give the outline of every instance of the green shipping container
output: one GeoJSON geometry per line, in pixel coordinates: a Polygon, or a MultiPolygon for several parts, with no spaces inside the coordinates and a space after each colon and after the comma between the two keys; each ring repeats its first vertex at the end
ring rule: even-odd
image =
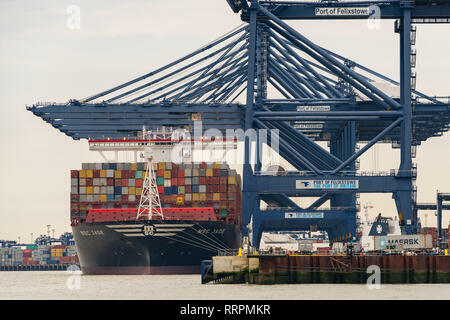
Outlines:
{"type": "Polygon", "coordinates": [[[157,185],[160,186],[164,186],[164,178],[162,177],[157,177],[157,185]]]}
{"type": "Polygon", "coordinates": [[[29,250],[36,250],[37,248],[37,246],[35,245],[29,245],[31,246],[26,246],[26,249],[29,250]]]}
{"type": "Polygon", "coordinates": [[[226,217],[227,215],[227,210],[225,209],[221,209],[220,211],[221,217],[226,217]]]}
{"type": "Polygon", "coordinates": [[[185,192],[185,186],[178,186],[178,194],[184,194],[185,192]]]}
{"type": "Polygon", "coordinates": [[[143,179],[143,171],[136,171],[136,179],[143,179]]]}

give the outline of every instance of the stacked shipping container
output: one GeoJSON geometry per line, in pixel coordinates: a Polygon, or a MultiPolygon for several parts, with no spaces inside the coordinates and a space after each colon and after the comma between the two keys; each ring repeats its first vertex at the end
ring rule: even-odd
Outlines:
{"type": "Polygon", "coordinates": [[[79,264],[76,250],[73,246],[55,245],[51,246],[47,245],[37,245],[35,246],[27,246],[26,249],[21,249],[20,247],[0,248],[0,265],[37,265],[60,264],[79,264]]]}
{"type": "MultiPolygon", "coordinates": [[[[241,197],[240,176],[225,163],[200,163],[176,164],[169,162],[154,163],[154,170],[156,174],[156,180],[163,208],[190,207],[213,207],[217,217],[230,223],[240,223],[241,207],[241,197]]],[[[81,170],[71,170],[71,220],[84,220],[90,209],[138,208],[146,170],[146,163],[84,163],[81,170]]]]}
{"type": "Polygon", "coordinates": [[[0,265],[21,265],[22,263],[22,252],[21,248],[16,247],[13,247],[9,248],[0,248],[0,265]]]}
{"type": "MultiPolygon", "coordinates": [[[[430,234],[432,237],[432,246],[435,247],[436,247],[438,234],[437,229],[436,227],[423,227],[421,231],[422,234],[430,234]]],[[[450,227],[449,225],[449,229],[442,229],[442,233],[443,241],[444,243],[448,243],[450,247],[450,243],[449,234],[450,227]]]]}

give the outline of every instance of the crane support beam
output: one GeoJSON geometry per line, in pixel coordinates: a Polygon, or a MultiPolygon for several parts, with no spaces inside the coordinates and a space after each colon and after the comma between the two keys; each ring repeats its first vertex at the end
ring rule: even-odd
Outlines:
{"type": "MultiPolygon", "coordinates": [[[[270,11],[280,19],[293,20],[344,20],[367,19],[374,16],[381,19],[399,19],[403,17],[403,10],[404,6],[411,6],[411,17],[421,22],[419,19],[436,19],[433,23],[446,23],[450,17],[450,5],[448,1],[442,0],[431,1],[421,0],[410,1],[408,0],[397,0],[385,1],[356,1],[352,2],[344,1],[325,1],[321,2],[303,1],[259,1],[260,5],[270,11]]],[[[243,21],[248,21],[248,14],[244,10],[241,16],[243,21]]],[[[262,15],[257,18],[264,18],[262,15]]]]}
{"type": "Polygon", "coordinates": [[[257,192],[262,194],[267,193],[284,193],[289,196],[305,196],[318,197],[322,196],[324,190],[328,193],[338,194],[360,193],[392,193],[398,191],[410,191],[411,187],[408,183],[409,179],[396,176],[366,176],[336,175],[326,174],[318,179],[317,177],[303,176],[299,174],[298,176],[266,176],[262,175],[253,177],[257,183],[255,187],[257,192]]]}

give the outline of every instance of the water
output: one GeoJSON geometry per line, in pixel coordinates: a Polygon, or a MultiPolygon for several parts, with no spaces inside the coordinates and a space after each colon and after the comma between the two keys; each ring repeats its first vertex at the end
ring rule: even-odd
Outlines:
{"type": "Polygon", "coordinates": [[[67,286],[68,279],[70,287],[77,288],[77,278],[64,271],[21,271],[15,272],[0,272],[0,299],[43,299],[47,300],[78,299],[104,299],[108,300],[121,299],[126,299],[199,300],[216,299],[220,300],[237,299],[279,299],[283,300],[296,299],[440,299],[450,299],[450,284],[421,284],[387,285],[382,284],[380,289],[368,289],[366,285],[346,284],[306,284],[284,285],[246,285],[242,284],[234,285],[200,284],[200,275],[79,275],[79,289],[69,290],[67,286]]]}

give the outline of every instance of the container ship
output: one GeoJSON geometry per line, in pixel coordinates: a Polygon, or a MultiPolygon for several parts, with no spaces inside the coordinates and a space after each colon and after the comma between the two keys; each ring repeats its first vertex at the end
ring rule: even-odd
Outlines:
{"type": "Polygon", "coordinates": [[[71,170],[71,223],[81,268],[83,274],[185,274],[200,273],[201,260],[210,259],[219,250],[238,249],[241,241],[241,186],[240,176],[225,163],[185,163],[177,164],[170,162],[138,162],[134,163],[83,163],[81,170],[71,170]],[[162,216],[138,215],[147,175],[153,174],[161,205],[162,216]],[[147,166],[152,166],[152,170],[147,171],[147,166]]]}

